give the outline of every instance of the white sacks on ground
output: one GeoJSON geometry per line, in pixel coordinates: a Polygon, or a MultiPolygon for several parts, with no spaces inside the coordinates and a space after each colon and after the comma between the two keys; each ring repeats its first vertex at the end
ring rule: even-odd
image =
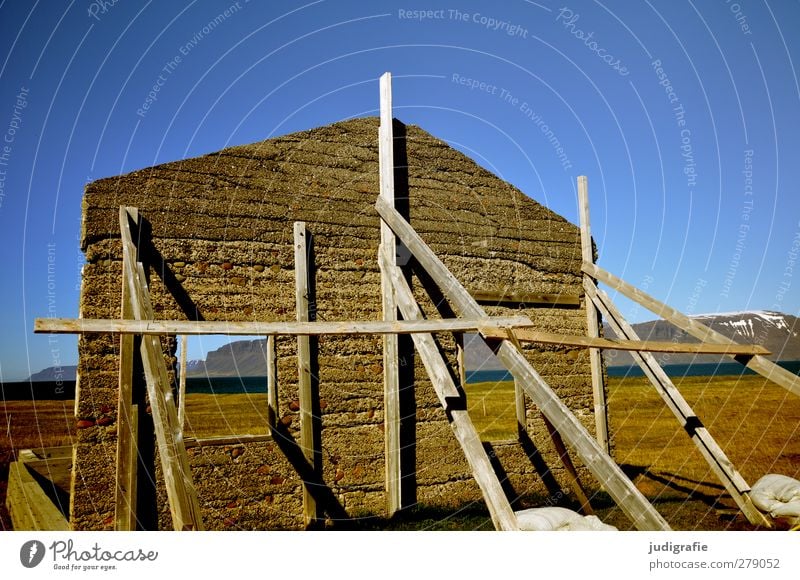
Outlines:
{"type": "Polygon", "coordinates": [[[792,525],[800,523],[800,481],[784,475],[776,474],[767,474],[758,480],[751,488],[750,497],[757,508],[775,518],[785,519],[792,525]]]}
{"type": "Polygon", "coordinates": [[[615,527],[603,523],[600,519],[593,515],[583,516],[569,509],[558,507],[544,507],[542,508],[533,508],[515,512],[520,530],[528,531],[616,531],[615,527]]]}

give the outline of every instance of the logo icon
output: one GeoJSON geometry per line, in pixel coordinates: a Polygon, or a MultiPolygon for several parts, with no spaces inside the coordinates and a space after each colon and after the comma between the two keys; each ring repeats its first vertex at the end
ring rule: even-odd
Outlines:
{"type": "Polygon", "coordinates": [[[23,566],[27,568],[33,568],[40,564],[45,555],[45,547],[43,543],[37,540],[30,540],[23,544],[20,550],[20,560],[23,566]]]}

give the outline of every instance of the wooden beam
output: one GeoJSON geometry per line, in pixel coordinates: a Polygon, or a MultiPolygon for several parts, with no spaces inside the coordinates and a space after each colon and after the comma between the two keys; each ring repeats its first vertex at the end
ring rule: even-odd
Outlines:
{"type": "MultiPolygon", "coordinates": [[[[384,334],[383,339],[384,418],[385,462],[386,509],[389,518],[402,508],[401,477],[401,450],[400,435],[401,415],[400,411],[399,342],[397,334],[384,334]]],[[[391,79],[391,73],[387,72],[380,78],[380,117],[379,142],[380,197],[395,208],[394,173],[394,148],[391,79]]],[[[396,242],[394,234],[386,224],[381,221],[380,232],[379,263],[381,270],[382,319],[390,323],[397,320],[397,306],[387,267],[393,268],[396,264],[396,242]]]]}
{"type": "Polygon", "coordinates": [[[15,461],[9,464],[8,483],[6,494],[6,504],[14,530],[21,531],[70,531],[70,525],[66,518],[47,495],[22,461],[15,461]]]}
{"type": "Polygon", "coordinates": [[[333,335],[400,334],[477,331],[481,328],[518,328],[533,325],[527,316],[510,316],[479,319],[428,319],[420,321],[386,321],[264,322],[140,320],[42,318],[35,320],[34,332],[41,333],[79,334],[84,333],[110,333],[152,335],[225,335],[236,336],[263,335],[306,335],[310,336],[333,335]]]}
{"type": "MultiPolygon", "coordinates": [[[[170,386],[160,340],[157,336],[147,335],[141,339],[141,355],[157,442],[174,530],[203,530],[198,498],[194,487],[182,437],[182,430],[178,422],[174,396],[170,386]]],[[[154,317],[142,263],[123,259],[123,283],[127,284],[134,318],[138,320],[154,317]]],[[[120,212],[123,249],[127,247],[128,256],[135,256],[135,249],[130,232],[127,215],[120,212]]]]}
{"type": "MultiPolygon", "coordinates": [[[[750,487],[707,430],[659,364],[651,354],[633,352],[632,356],[683,428],[693,441],[702,455],[752,525],[771,527],[771,523],[753,504],[748,494],[750,487]]],[[[606,294],[597,288],[592,280],[588,279],[584,281],[585,293],[601,311],[615,333],[637,341],[639,336],[606,294]]]]}
{"type": "MultiPolygon", "coordinates": [[[[129,334],[120,335],[119,378],[118,383],[119,387],[117,417],[116,477],[115,500],[115,531],[135,531],[137,524],[136,512],[137,506],[138,409],[132,402],[133,384],[134,336],[129,334]]],[[[121,319],[133,319],[133,310],[128,285],[123,282],[121,292],[121,319]]],[[[138,223],[138,212],[134,210],[130,213],[122,206],[119,211],[120,226],[127,230],[127,237],[130,238],[130,220],[138,223]]],[[[138,260],[135,247],[123,244],[123,263],[138,260]]]]}
{"type": "MultiPolygon", "coordinates": [[[[299,335],[297,339],[298,385],[298,395],[300,410],[300,445],[305,456],[315,473],[318,472],[318,458],[320,450],[316,449],[316,440],[315,427],[317,420],[314,413],[316,394],[314,384],[316,377],[312,377],[312,351],[309,335],[299,335]]],[[[298,322],[310,322],[310,280],[312,265],[308,262],[309,247],[305,222],[294,222],[294,233],[295,286],[296,296],[296,317],[298,322]]],[[[303,480],[303,506],[305,526],[309,527],[318,524],[319,510],[315,498],[308,488],[309,482],[303,480]]]]}
{"type": "Polygon", "coordinates": [[[209,446],[232,445],[259,442],[264,442],[273,441],[272,434],[240,434],[242,435],[220,436],[201,438],[196,438],[188,437],[184,440],[186,448],[209,446]]]}
{"type": "MultiPolygon", "coordinates": [[[[596,436],[598,443],[606,452],[610,452],[609,442],[608,419],[605,383],[600,350],[596,348],[589,348],[590,367],[593,390],[594,409],[596,436]]],[[[577,182],[579,205],[581,248],[583,261],[594,263],[594,254],[590,226],[588,192],[588,180],[586,176],[578,176],[577,182]]],[[[587,325],[587,337],[597,339],[600,335],[600,327],[597,310],[593,303],[587,300],[585,305],[587,325]]],[[[588,277],[584,273],[584,278],[588,277]]]]}
{"type": "MultiPolygon", "coordinates": [[[[528,395],[566,440],[576,451],[588,468],[607,490],[612,497],[640,530],[669,530],[669,525],[597,443],[575,416],[558,397],[524,357],[522,353],[508,341],[504,340],[495,352],[509,371],[518,379],[528,395]]],[[[383,219],[393,230],[462,316],[473,318],[486,316],[483,310],[413,229],[396,210],[379,197],[376,203],[376,208],[383,219]]]]}
{"type": "MultiPolygon", "coordinates": [[[[499,530],[519,530],[516,517],[506,496],[466,409],[467,405],[453,381],[449,370],[431,334],[413,334],[412,338],[443,408],[447,411],[448,420],[472,470],[474,476],[482,492],[495,527],[499,530]],[[459,405],[452,405],[456,401],[461,401],[459,405]]],[[[407,320],[420,320],[423,316],[408,284],[396,267],[391,278],[395,288],[395,296],[402,315],[407,320]]]]}
{"type": "Polygon", "coordinates": [[[181,353],[179,366],[180,370],[179,381],[178,408],[178,422],[182,429],[185,427],[185,409],[186,387],[186,375],[188,340],[188,335],[181,335],[180,346],[181,353]]]}
{"type": "MultiPolygon", "coordinates": [[[[573,335],[568,335],[528,330],[524,329],[514,329],[514,334],[518,341],[581,347],[596,349],[612,349],[628,351],[662,352],[677,353],[745,355],[769,354],[769,350],[757,345],[722,344],[710,343],[684,343],[632,340],[626,340],[613,338],[595,338],[573,335]]],[[[507,338],[507,330],[498,328],[483,328],[478,329],[485,338],[507,338]]]]}
{"type": "MultiPolygon", "coordinates": [[[[689,334],[705,342],[732,345],[737,344],[732,340],[704,325],[699,322],[688,317],[594,264],[584,262],[583,271],[658,315],[689,334]]],[[[800,377],[790,372],[762,356],[758,355],[746,360],[731,354],[740,363],[798,396],[800,396],[800,377]]]]}
{"type": "Polygon", "coordinates": [[[478,303],[499,304],[513,304],[518,305],[522,304],[532,306],[558,306],[579,307],[581,303],[580,295],[576,295],[556,293],[542,293],[519,291],[515,291],[508,289],[501,290],[468,290],[470,294],[478,303]]]}
{"type": "Polygon", "coordinates": [[[593,515],[594,512],[589,499],[580,481],[577,471],[560,434],[554,427],[543,413],[542,415],[545,425],[552,442],[555,450],[564,468],[568,483],[581,505],[581,510],[584,515],[593,515]]]}
{"type": "Polygon", "coordinates": [[[277,369],[277,360],[275,343],[276,337],[273,335],[269,335],[266,340],[267,388],[267,400],[268,404],[267,415],[270,434],[276,428],[279,415],[277,369]]]}

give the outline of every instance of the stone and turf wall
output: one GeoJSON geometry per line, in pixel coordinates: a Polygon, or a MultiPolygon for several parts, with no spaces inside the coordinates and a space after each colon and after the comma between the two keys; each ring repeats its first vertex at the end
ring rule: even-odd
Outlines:
{"type": "MultiPolygon", "coordinates": [[[[377,119],[366,117],[97,181],[88,185],[84,196],[82,246],[86,256],[81,295],[81,317],[119,318],[122,275],[118,217],[119,205],[136,206],[151,228],[150,289],[157,318],[245,321],[294,320],[295,308],[292,231],[294,221],[305,221],[314,238],[318,320],[377,320],[381,318],[380,274],[377,265],[379,219],[373,205],[378,194],[377,119]]],[[[581,294],[579,229],[422,130],[409,125],[405,139],[408,163],[409,216],[411,224],[464,285],[473,290],[499,290],[507,286],[519,291],[581,294]]],[[[382,515],[384,508],[382,345],[380,336],[322,337],[319,342],[319,383],[322,436],[323,480],[338,503],[350,517],[382,515]]],[[[188,449],[207,529],[290,529],[302,527],[301,480],[274,442],[188,449]]],[[[73,473],[71,523],[74,529],[107,529],[113,525],[118,365],[118,342],[110,336],[86,335],[80,339],[76,420],[80,421],[73,473]]],[[[415,433],[416,499],[421,505],[436,508],[460,507],[482,498],[417,356],[412,409],[407,419],[415,433]]],[[[551,347],[527,348],[528,358],[592,433],[594,429],[589,365],[586,350],[551,347]]],[[[509,492],[533,502],[552,495],[519,443],[500,441],[490,449],[508,478],[509,492]]],[[[277,338],[280,420],[291,435],[298,436],[296,343],[290,336],[277,338]]],[[[584,307],[524,309],[540,330],[578,334],[586,333],[584,307]]],[[[539,413],[528,405],[530,435],[558,481],[568,489],[539,413]]],[[[415,276],[413,287],[427,316],[438,316],[441,305],[432,303],[415,276]]],[[[164,490],[160,491],[160,527],[169,529],[164,490]]],[[[454,361],[454,340],[439,334],[443,347],[454,361]]],[[[164,339],[165,357],[174,356],[175,341],[164,339]]],[[[490,307],[490,314],[513,314],[509,308],[490,307]]],[[[594,485],[585,469],[580,469],[586,483],[594,485]]]]}

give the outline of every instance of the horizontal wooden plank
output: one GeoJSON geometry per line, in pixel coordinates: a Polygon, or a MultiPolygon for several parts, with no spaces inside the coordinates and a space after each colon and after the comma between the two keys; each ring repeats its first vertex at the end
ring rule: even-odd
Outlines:
{"type": "MultiPolygon", "coordinates": [[[[517,329],[512,332],[518,341],[581,347],[635,351],[679,353],[743,355],[770,354],[769,350],[757,345],[746,345],[734,344],[724,345],[716,343],[684,343],[649,341],[640,341],[604,338],[594,338],[581,336],[542,332],[525,329],[517,329]]],[[[507,329],[491,328],[480,328],[481,334],[487,338],[508,338],[507,329]]]]}
{"type": "Polygon", "coordinates": [[[273,441],[272,434],[241,434],[243,435],[220,436],[201,438],[184,438],[184,444],[186,448],[207,446],[224,445],[231,445],[258,442],[273,441]]]}
{"type": "Polygon", "coordinates": [[[85,319],[41,318],[35,320],[34,331],[40,333],[78,334],[83,333],[123,333],[149,335],[178,334],[185,335],[310,335],[401,334],[476,331],[481,327],[514,328],[532,326],[531,319],[522,316],[475,319],[430,319],[414,321],[268,322],[187,321],[151,320],[85,319]]]}
{"type": "Polygon", "coordinates": [[[571,306],[578,307],[581,303],[581,297],[577,295],[557,293],[538,293],[534,292],[514,291],[505,289],[496,291],[484,290],[469,290],[470,294],[477,303],[512,304],[517,304],[554,306],[571,306]]]}
{"type": "Polygon", "coordinates": [[[24,463],[18,461],[10,463],[9,470],[6,504],[15,530],[44,531],[70,531],[70,526],[66,518],[50,499],[28,470],[24,463]]]}
{"type": "MultiPolygon", "coordinates": [[[[698,339],[707,342],[714,342],[727,345],[736,344],[733,340],[674,309],[607,271],[591,263],[584,262],[582,268],[584,272],[619,292],[698,339]]],[[[800,397],[800,377],[781,367],[775,363],[759,355],[755,355],[745,360],[735,359],[754,371],[800,397]]]]}

